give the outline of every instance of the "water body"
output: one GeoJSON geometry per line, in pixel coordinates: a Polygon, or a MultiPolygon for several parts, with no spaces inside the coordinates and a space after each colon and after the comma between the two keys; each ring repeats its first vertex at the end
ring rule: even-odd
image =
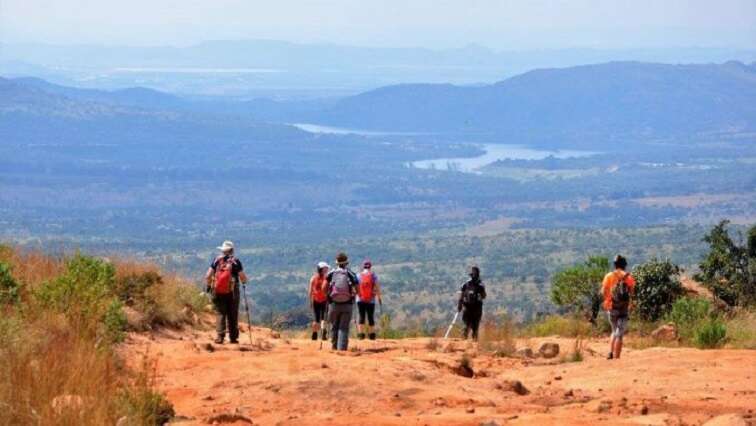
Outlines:
{"type": "MultiPolygon", "coordinates": [[[[412,162],[410,166],[422,169],[450,170],[468,173],[479,173],[481,168],[500,160],[539,160],[551,157],[559,159],[587,157],[597,154],[596,152],[576,150],[547,150],[527,147],[522,145],[504,144],[483,144],[478,146],[485,151],[482,155],[475,157],[466,157],[431,159],[412,162]]],[[[416,133],[362,130],[303,123],[295,123],[291,125],[309,133],[334,134],[345,135],[351,134],[365,136],[428,135],[432,133],[416,133]]]]}
{"type": "Polygon", "coordinates": [[[559,159],[587,157],[597,154],[596,152],[576,150],[548,150],[532,148],[520,145],[498,144],[486,144],[479,146],[486,152],[482,155],[475,157],[444,158],[416,161],[410,164],[414,167],[424,169],[451,170],[469,173],[478,173],[482,167],[489,165],[500,160],[539,160],[551,157],[559,159]]]}
{"type": "Polygon", "coordinates": [[[376,131],[357,129],[327,126],[315,124],[303,123],[291,123],[290,125],[310,133],[321,134],[329,134],[346,135],[350,134],[364,136],[397,136],[420,135],[429,135],[429,133],[398,132],[384,131],[376,131]]]}

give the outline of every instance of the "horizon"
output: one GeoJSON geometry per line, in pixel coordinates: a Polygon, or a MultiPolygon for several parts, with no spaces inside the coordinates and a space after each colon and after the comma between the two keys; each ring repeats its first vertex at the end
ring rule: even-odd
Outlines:
{"type": "Polygon", "coordinates": [[[416,1],[409,5],[397,1],[354,4],[345,0],[301,2],[280,2],[274,5],[227,0],[212,3],[167,1],[155,4],[140,0],[124,5],[113,2],[88,3],[82,0],[24,2],[19,0],[5,0],[0,11],[0,39],[5,44],[28,44],[115,46],[123,47],[170,46],[183,47],[216,40],[278,40],[299,44],[394,48],[457,49],[479,44],[495,51],[570,49],[643,49],[699,47],[703,48],[756,49],[756,3],[745,0],[730,0],[715,5],[705,1],[636,2],[583,0],[569,3],[535,2],[506,2],[491,0],[480,0],[462,5],[449,2],[416,1]]]}

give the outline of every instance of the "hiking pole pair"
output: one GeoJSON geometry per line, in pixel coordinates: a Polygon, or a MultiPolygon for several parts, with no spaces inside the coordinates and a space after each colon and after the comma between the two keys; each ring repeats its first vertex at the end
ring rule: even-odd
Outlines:
{"type": "Polygon", "coordinates": [[[247,298],[246,287],[246,283],[242,283],[242,289],[243,295],[246,314],[248,322],[248,332],[250,343],[251,346],[253,343],[252,339],[251,326],[251,320],[249,308],[249,303],[247,298]]]}

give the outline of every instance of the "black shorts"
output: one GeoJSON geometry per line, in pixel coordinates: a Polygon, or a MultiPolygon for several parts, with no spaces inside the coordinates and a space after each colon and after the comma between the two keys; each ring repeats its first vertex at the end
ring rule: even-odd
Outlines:
{"type": "Polygon", "coordinates": [[[321,321],[326,319],[327,303],[328,302],[313,302],[313,309],[315,318],[315,322],[321,322],[321,321]]]}
{"type": "Polygon", "coordinates": [[[364,324],[367,315],[367,320],[370,327],[375,325],[374,315],[375,309],[375,303],[359,302],[358,301],[359,320],[359,324],[364,324]]]}

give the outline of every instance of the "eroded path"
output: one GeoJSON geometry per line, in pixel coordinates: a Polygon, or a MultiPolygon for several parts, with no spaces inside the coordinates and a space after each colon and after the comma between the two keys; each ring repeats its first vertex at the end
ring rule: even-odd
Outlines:
{"type": "MultiPolygon", "coordinates": [[[[536,425],[635,424],[658,425],[697,425],[723,414],[737,414],[729,424],[756,424],[756,350],[699,350],[687,348],[656,348],[627,351],[623,360],[603,360],[604,341],[587,341],[582,362],[563,362],[559,359],[531,359],[501,358],[479,354],[470,345],[458,341],[437,345],[429,339],[410,339],[398,341],[357,342],[355,351],[336,353],[309,340],[281,338],[267,329],[253,329],[254,344],[243,334],[241,346],[209,345],[210,333],[196,331],[155,335],[130,335],[126,348],[129,360],[136,363],[145,354],[157,361],[157,386],[167,394],[183,424],[338,425],[484,425],[509,424],[536,425]],[[465,352],[471,354],[473,378],[464,377],[458,367],[465,352]],[[517,386],[517,380],[527,389],[527,393],[517,386]]],[[[537,339],[517,343],[537,348],[543,340],[559,343],[563,351],[571,351],[575,343],[568,339],[537,339]]]]}

